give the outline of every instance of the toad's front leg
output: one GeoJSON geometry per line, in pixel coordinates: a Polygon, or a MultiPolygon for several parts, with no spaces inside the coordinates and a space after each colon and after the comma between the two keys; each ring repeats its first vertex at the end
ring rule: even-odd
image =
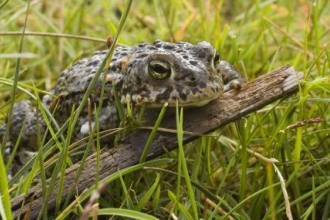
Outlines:
{"type": "Polygon", "coordinates": [[[244,78],[238,70],[232,65],[225,61],[221,60],[219,64],[218,69],[221,74],[223,80],[224,86],[224,91],[227,91],[233,89],[240,89],[242,84],[246,82],[245,78],[244,78]]]}

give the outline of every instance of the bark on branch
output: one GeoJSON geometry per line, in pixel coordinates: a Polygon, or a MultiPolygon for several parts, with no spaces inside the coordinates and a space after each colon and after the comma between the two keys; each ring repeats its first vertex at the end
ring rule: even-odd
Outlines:
{"type": "MultiPolygon", "coordinates": [[[[271,72],[243,85],[240,91],[231,91],[224,93],[221,98],[201,108],[186,109],[184,115],[184,130],[195,133],[196,135],[189,134],[184,137],[184,142],[187,143],[197,138],[199,134],[205,134],[211,132],[220,127],[243,117],[273,102],[289,95],[297,92],[299,88],[298,80],[302,78],[303,73],[298,73],[291,67],[287,65],[271,72]]],[[[138,163],[145,142],[151,131],[141,129],[124,140],[116,147],[109,149],[102,149],[101,158],[101,164],[99,168],[99,179],[102,179],[119,170],[133,165],[138,163]]],[[[42,190],[40,186],[33,187],[26,195],[21,195],[13,199],[11,203],[14,217],[24,216],[34,220],[37,217],[44,202],[48,202],[48,210],[54,209],[58,188],[58,181],[54,188],[53,193],[48,201],[43,201],[42,190]]],[[[76,179],[76,174],[80,164],[75,164],[66,170],[62,195],[62,200],[66,199],[72,189],[76,192],[80,193],[85,189],[93,185],[96,180],[96,155],[92,154],[87,160],[78,181],[76,179]]],[[[158,132],[153,143],[147,161],[163,154],[165,149],[169,151],[177,148],[177,135],[173,133],[158,132]]],[[[161,127],[170,128],[175,128],[175,117],[164,118],[161,127]]]]}

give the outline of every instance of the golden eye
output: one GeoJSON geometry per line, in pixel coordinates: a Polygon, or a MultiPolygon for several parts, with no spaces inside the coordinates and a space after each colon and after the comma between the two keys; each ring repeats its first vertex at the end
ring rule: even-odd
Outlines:
{"type": "Polygon", "coordinates": [[[218,52],[215,52],[213,60],[214,67],[217,67],[219,64],[220,60],[220,56],[218,52]]]}
{"type": "Polygon", "coordinates": [[[163,80],[169,78],[171,74],[171,71],[170,64],[164,61],[157,60],[153,60],[149,62],[148,69],[150,76],[157,80],[163,80]]]}

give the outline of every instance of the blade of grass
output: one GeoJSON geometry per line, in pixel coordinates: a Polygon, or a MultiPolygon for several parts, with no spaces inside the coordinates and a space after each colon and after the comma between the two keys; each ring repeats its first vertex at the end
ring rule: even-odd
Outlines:
{"type": "MultiPolygon", "coordinates": [[[[123,191],[123,197],[124,197],[123,201],[126,201],[126,207],[133,210],[134,206],[133,200],[130,195],[129,191],[130,191],[129,187],[127,186],[125,181],[124,181],[123,177],[119,171],[119,179],[121,184],[121,188],[123,191]]],[[[95,186],[97,186],[96,183],[95,186]]]]}
{"type": "Polygon", "coordinates": [[[0,6],[0,9],[2,9],[2,7],[3,7],[7,4],[9,0],[4,1],[0,6]]]}
{"type": "MultiPolygon", "coordinates": [[[[5,171],[4,161],[3,160],[2,153],[1,151],[0,158],[1,156],[0,163],[2,165],[2,169],[0,169],[2,178],[5,180],[3,182],[1,179],[2,184],[1,184],[3,196],[2,197],[2,202],[5,206],[5,215],[6,219],[12,219],[11,208],[10,197],[8,187],[7,175],[5,171]]],[[[9,113],[11,116],[15,102],[15,98],[17,89],[19,73],[20,64],[21,58],[19,57],[18,56],[15,68],[14,79],[11,96],[12,97],[10,105],[10,109],[9,113]]],[[[20,40],[19,46],[18,53],[22,53],[23,47],[24,37],[24,33],[26,29],[29,12],[30,5],[30,1],[29,0],[27,4],[25,18],[23,27],[22,32],[23,33],[20,40]]],[[[8,125],[3,139],[2,146],[4,146],[7,141],[7,136],[8,138],[11,123],[12,117],[8,117],[7,125],[8,125]]],[[[1,8],[8,2],[3,2],[5,3],[1,4],[0,8],[1,8]]]]}
{"type": "Polygon", "coordinates": [[[4,162],[3,159],[2,152],[0,149],[0,185],[1,189],[0,194],[0,215],[2,219],[12,219],[11,210],[11,206],[9,190],[8,185],[7,175],[4,162]]]}
{"type": "Polygon", "coordinates": [[[158,218],[152,216],[138,211],[126,209],[118,208],[105,208],[103,209],[99,209],[98,211],[98,215],[103,216],[101,215],[112,216],[120,216],[125,218],[129,218],[141,220],[157,220],[158,218]]]}
{"type": "Polygon", "coordinates": [[[158,188],[160,180],[160,176],[158,173],[155,181],[152,185],[143,196],[135,207],[134,210],[141,211],[143,208],[145,204],[147,204],[148,201],[150,201],[151,197],[157,188],[158,188]]]}
{"type": "Polygon", "coordinates": [[[177,216],[173,219],[182,219],[180,218],[187,219],[195,219],[184,205],[180,202],[179,197],[176,196],[173,192],[169,191],[168,190],[168,195],[171,200],[177,207],[182,213],[183,214],[177,215],[176,213],[172,212],[171,213],[172,216],[177,216]],[[184,216],[184,218],[182,217],[180,216],[184,216]]]}
{"type": "MultiPolygon", "coordinates": [[[[23,34],[26,36],[38,36],[49,37],[62,38],[66,38],[79,40],[90,41],[101,43],[106,43],[106,40],[105,40],[101,38],[96,38],[92,37],[84,36],[69,34],[58,33],[42,32],[30,32],[28,31],[23,34]]],[[[22,32],[0,32],[0,36],[21,36],[22,34],[22,32]]]]}
{"type": "Polygon", "coordinates": [[[189,200],[190,205],[191,205],[193,216],[194,219],[198,219],[198,213],[197,204],[196,204],[194,188],[192,186],[186,161],[184,153],[183,144],[183,108],[180,108],[180,113],[179,111],[178,102],[177,100],[176,107],[176,125],[177,129],[178,149],[179,153],[178,156],[178,160],[181,161],[181,167],[178,167],[178,169],[182,169],[183,174],[187,188],[189,200]]]}
{"type": "Polygon", "coordinates": [[[244,200],[243,200],[230,210],[229,209],[228,213],[222,218],[225,219],[231,215],[235,210],[236,212],[236,210],[241,208],[242,205],[243,207],[245,203],[254,197],[258,196],[260,194],[264,193],[269,190],[269,188],[277,186],[281,185],[279,184],[281,183],[276,183],[276,184],[269,186],[266,187],[244,198],[244,200]]]}
{"type": "MultiPolygon", "coordinates": [[[[171,164],[174,160],[165,158],[163,159],[159,159],[145,162],[145,163],[138,164],[118,171],[102,180],[102,184],[108,184],[113,181],[127,174],[131,173],[149,166],[153,167],[167,164],[171,164]]],[[[65,209],[58,215],[56,219],[65,219],[70,213],[77,205],[78,202],[79,204],[83,202],[90,197],[96,188],[95,185],[94,185],[84,191],[79,197],[70,204],[66,206],[66,209],[65,209]]]]}
{"type": "Polygon", "coordinates": [[[73,133],[74,128],[71,126],[69,121],[68,131],[66,139],[66,144],[62,149],[60,152],[60,155],[56,163],[53,173],[56,174],[56,178],[58,175],[58,173],[60,173],[59,178],[59,187],[56,199],[55,210],[55,214],[60,209],[63,186],[66,168],[67,166],[67,160],[69,157],[69,147],[68,143],[69,143],[71,138],[71,134],[73,133]]]}
{"type": "Polygon", "coordinates": [[[165,103],[162,108],[161,110],[150,134],[145,145],[139,162],[141,163],[145,162],[146,159],[148,155],[152,142],[153,141],[157,131],[163,118],[165,114],[168,103],[165,103]]]}
{"type": "MultiPolygon", "coordinates": [[[[97,82],[105,67],[105,65],[107,61],[112,55],[114,51],[119,35],[120,34],[122,30],[129,12],[131,6],[133,1],[131,0],[127,0],[123,15],[122,16],[116,33],[112,43],[109,50],[101,64],[98,70],[95,74],[88,87],[85,94],[82,99],[80,105],[79,105],[73,118],[71,126],[75,127],[79,118],[80,114],[85,106],[89,97],[93,90],[93,89],[97,82]]],[[[46,210],[47,202],[49,199],[52,193],[53,188],[51,187],[50,187],[40,212],[38,218],[41,218],[42,214],[46,210]]],[[[76,179],[79,179],[83,166],[80,166],[79,170],[78,170],[76,179]]]]}

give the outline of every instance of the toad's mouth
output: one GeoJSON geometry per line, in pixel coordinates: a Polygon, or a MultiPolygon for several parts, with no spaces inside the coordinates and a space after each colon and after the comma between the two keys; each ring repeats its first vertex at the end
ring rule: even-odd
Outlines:
{"type": "Polygon", "coordinates": [[[178,102],[178,106],[187,107],[195,107],[202,106],[207,104],[211,101],[217,99],[222,94],[223,90],[223,85],[220,83],[214,83],[208,82],[204,86],[192,87],[187,87],[187,88],[180,86],[170,86],[166,88],[151,88],[147,91],[143,91],[137,94],[133,94],[127,95],[122,97],[122,103],[128,103],[142,105],[146,104],[147,108],[161,108],[166,102],[169,107],[175,107],[178,102]]]}
{"type": "Polygon", "coordinates": [[[146,103],[147,107],[150,108],[160,108],[166,103],[168,107],[176,107],[177,104],[179,108],[180,107],[198,107],[203,106],[214,100],[218,98],[220,96],[216,96],[211,98],[209,97],[203,99],[197,100],[187,101],[183,101],[179,99],[172,100],[159,102],[160,103],[146,103]]]}

